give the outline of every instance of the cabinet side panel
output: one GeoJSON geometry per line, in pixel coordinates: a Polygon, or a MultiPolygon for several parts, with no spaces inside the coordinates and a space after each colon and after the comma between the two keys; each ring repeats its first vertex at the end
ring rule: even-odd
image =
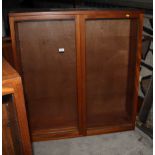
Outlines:
{"type": "Polygon", "coordinates": [[[31,21],[21,22],[17,23],[16,31],[18,32],[18,36],[17,41],[19,44],[19,50],[21,59],[21,63],[25,93],[28,110],[30,125],[32,131],[53,129],[69,127],[77,127],[77,109],[76,72],[76,60],[75,37],[75,20],[51,20],[49,21],[31,21]]]}
{"type": "Polygon", "coordinates": [[[127,113],[126,106],[126,97],[128,81],[128,70],[130,35],[130,20],[126,19],[105,19],[107,20],[101,19],[93,19],[89,20],[86,20],[86,93],[87,115],[87,128],[98,127],[104,127],[115,126],[131,122],[131,116],[127,113]]]}

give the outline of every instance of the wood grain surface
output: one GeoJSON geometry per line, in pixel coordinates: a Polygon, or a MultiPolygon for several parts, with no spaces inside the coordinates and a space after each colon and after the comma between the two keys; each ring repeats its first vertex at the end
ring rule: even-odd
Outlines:
{"type": "Polygon", "coordinates": [[[28,106],[30,125],[32,132],[36,130],[52,129],[68,127],[77,127],[77,99],[76,76],[76,60],[75,37],[75,20],[52,20],[54,21],[30,22],[25,22],[19,23],[17,29],[19,33],[18,37],[20,44],[19,51],[20,49],[21,61],[22,67],[23,81],[25,88],[26,101],[28,106]],[[64,53],[59,53],[59,48],[64,48],[64,53]]]}

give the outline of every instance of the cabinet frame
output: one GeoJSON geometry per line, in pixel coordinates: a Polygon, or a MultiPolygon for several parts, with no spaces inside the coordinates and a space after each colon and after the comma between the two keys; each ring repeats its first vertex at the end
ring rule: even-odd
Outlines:
{"type": "MultiPolygon", "coordinates": [[[[78,119],[78,129],[74,128],[65,128],[63,133],[61,129],[60,132],[52,130],[44,130],[32,133],[32,140],[35,141],[54,139],[66,138],[82,136],[106,133],[134,129],[135,125],[136,114],[137,108],[138,90],[139,80],[139,72],[141,57],[142,40],[143,20],[143,13],[140,11],[134,11],[128,10],[130,11],[116,10],[102,10],[94,11],[96,10],[79,11],[75,11],[69,10],[71,11],[62,11],[40,12],[36,12],[14,13],[10,13],[9,16],[10,25],[11,33],[12,46],[13,50],[13,58],[15,67],[18,72],[22,75],[22,70],[19,53],[17,51],[18,47],[16,37],[16,23],[23,21],[40,21],[45,20],[64,19],[75,19],[75,25],[76,35],[75,39],[76,45],[76,65],[77,77],[76,75],[77,81],[77,89],[78,119]],[[85,24],[86,19],[98,19],[96,18],[111,19],[130,19],[134,21],[136,18],[136,23],[132,22],[134,28],[134,24],[138,24],[137,36],[137,40],[136,44],[137,48],[136,56],[135,77],[134,84],[133,82],[134,88],[133,108],[132,119],[132,123],[125,124],[120,126],[103,128],[87,129],[86,124],[87,119],[86,116],[87,111],[86,102],[86,80],[85,82],[86,76],[86,58],[85,53],[86,55],[85,24]]],[[[135,28],[130,30],[135,32],[135,28]]]]}

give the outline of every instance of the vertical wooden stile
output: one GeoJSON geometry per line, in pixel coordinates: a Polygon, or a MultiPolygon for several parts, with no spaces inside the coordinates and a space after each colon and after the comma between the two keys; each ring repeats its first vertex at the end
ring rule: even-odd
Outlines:
{"type": "Polygon", "coordinates": [[[86,112],[85,95],[85,34],[84,23],[85,21],[83,16],[79,15],[77,15],[76,18],[76,34],[77,52],[77,76],[78,94],[78,101],[79,119],[79,130],[81,135],[86,135],[86,112]]]}

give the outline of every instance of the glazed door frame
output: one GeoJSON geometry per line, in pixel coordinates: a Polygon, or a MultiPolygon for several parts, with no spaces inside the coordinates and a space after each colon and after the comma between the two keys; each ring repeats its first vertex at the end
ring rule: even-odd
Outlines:
{"type": "MultiPolygon", "coordinates": [[[[82,68],[78,66],[80,66],[80,51],[81,50],[76,50],[76,77],[77,85],[76,83],[77,91],[77,104],[78,110],[77,108],[78,120],[78,129],[74,128],[67,128],[62,131],[60,129],[60,133],[58,130],[53,131],[54,130],[48,130],[36,131],[33,133],[32,134],[32,140],[36,141],[41,140],[49,139],[50,138],[65,137],[73,137],[77,136],[81,134],[82,136],[82,131],[80,119],[79,119],[81,112],[80,113],[81,107],[79,102],[80,94],[79,88],[80,86],[80,68],[82,68]],[[51,133],[52,132],[52,135],[51,133]]],[[[14,17],[10,17],[10,23],[11,29],[15,30],[16,26],[16,22],[24,21],[37,21],[56,20],[75,20],[75,45],[76,49],[78,49],[79,43],[80,45],[79,41],[78,36],[79,38],[78,26],[76,21],[78,20],[76,16],[74,15],[46,15],[42,16],[39,15],[35,16],[30,16],[14,17]]],[[[22,76],[22,65],[20,56],[19,54],[21,53],[17,53],[17,47],[18,49],[16,42],[17,42],[16,40],[15,31],[11,31],[12,41],[13,47],[15,67],[22,76]]],[[[24,78],[23,75],[22,78],[24,78]]]]}
{"type": "Polygon", "coordinates": [[[143,26],[143,14],[139,14],[136,16],[130,13],[123,13],[119,15],[117,14],[108,14],[104,13],[101,15],[91,14],[82,16],[82,21],[81,26],[82,24],[81,33],[83,34],[81,44],[82,42],[82,58],[81,58],[83,66],[83,78],[85,82],[83,84],[83,96],[84,96],[83,100],[83,105],[85,112],[85,123],[84,121],[85,127],[86,135],[90,135],[106,133],[113,132],[122,131],[132,129],[136,128],[135,127],[135,123],[137,111],[138,94],[139,86],[139,77],[141,58],[141,45],[143,26]],[[130,21],[130,36],[129,40],[130,40],[129,54],[129,58],[128,63],[129,61],[128,70],[128,75],[131,77],[128,77],[127,94],[130,89],[134,91],[133,92],[132,96],[128,96],[126,96],[126,106],[130,106],[130,101],[128,104],[128,98],[132,97],[132,107],[133,107],[131,112],[132,114],[131,123],[127,123],[122,125],[118,125],[106,127],[97,127],[87,128],[87,113],[86,92],[86,72],[87,74],[86,67],[86,20],[93,20],[97,19],[107,19],[111,20],[120,19],[129,19],[130,21]],[[133,64],[130,62],[135,61],[133,64]],[[132,79],[132,76],[134,76],[134,79],[132,79]],[[130,80],[132,80],[131,83],[130,82],[129,84],[130,80]],[[131,87],[130,83],[131,84],[133,85],[131,87]],[[135,43],[135,39],[136,37],[136,41],[135,43]],[[131,69],[129,68],[132,67],[131,69]]]}
{"type": "Polygon", "coordinates": [[[17,71],[22,75],[21,64],[20,59],[17,53],[16,33],[15,32],[16,22],[34,20],[43,20],[66,19],[75,19],[76,31],[76,37],[75,41],[76,45],[76,61],[77,83],[77,97],[78,111],[78,130],[74,129],[69,129],[59,133],[55,132],[50,134],[49,131],[45,131],[37,133],[32,133],[32,137],[33,141],[52,139],[56,139],[88,135],[104,133],[117,131],[121,131],[131,129],[133,129],[135,125],[136,112],[138,92],[139,75],[139,71],[141,56],[141,44],[142,34],[143,16],[142,12],[138,11],[117,11],[105,10],[103,11],[63,11],[41,12],[18,13],[11,13],[9,18],[10,22],[11,36],[12,43],[13,53],[14,64],[17,71]],[[135,19],[138,25],[137,36],[137,42],[136,65],[135,69],[134,94],[133,105],[134,105],[132,117],[132,123],[127,125],[110,128],[102,129],[104,128],[88,130],[86,125],[87,121],[86,113],[87,115],[86,96],[86,40],[85,21],[88,19],[99,19],[97,18],[110,19],[135,19]]]}

